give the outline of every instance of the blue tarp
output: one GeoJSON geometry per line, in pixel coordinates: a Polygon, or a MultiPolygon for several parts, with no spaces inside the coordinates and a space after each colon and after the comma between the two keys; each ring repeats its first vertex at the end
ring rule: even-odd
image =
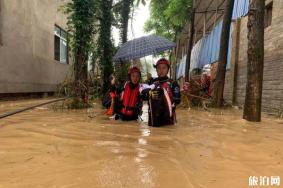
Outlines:
{"type": "MultiPolygon", "coordinates": [[[[214,63],[218,61],[220,48],[220,44],[222,25],[223,21],[221,20],[214,28],[209,35],[206,36],[199,40],[197,44],[193,47],[191,57],[191,69],[189,70],[192,70],[196,68],[200,68],[201,69],[205,65],[214,63]]],[[[231,45],[232,37],[230,33],[229,46],[229,51],[231,51],[231,45]]],[[[230,58],[231,52],[228,52],[228,66],[230,63],[230,58]]]]}
{"type": "Polygon", "coordinates": [[[191,55],[191,61],[190,70],[192,70],[196,68],[198,68],[201,56],[201,54],[203,50],[202,51],[204,44],[204,40],[205,42],[204,38],[203,38],[199,40],[195,45],[192,50],[191,55]]]}
{"type": "MultiPolygon", "coordinates": [[[[223,23],[222,19],[213,29],[210,34],[209,34],[198,41],[194,46],[191,53],[191,63],[190,70],[192,70],[196,68],[201,68],[205,65],[214,63],[218,61],[220,48],[220,43],[222,27],[222,21],[223,23]]],[[[249,0],[235,0],[233,13],[232,17],[232,21],[240,17],[245,16],[247,15],[249,8],[249,0]]],[[[181,61],[179,66],[178,64],[176,70],[177,75],[177,79],[185,75],[185,65],[184,61],[181,61]]],[[[230,67],[231,56],[232,42],[232,26],[231,26],[229,42],[229,46],[227,62],[227,69],[231,68],[230,67]]]]}
{"type": "Polygon", "coordinates": [[[181,76],[179,74],[179,68],[181,63],[177,63],[179,64],[176,64],[176,77],[178,80],[181,76]]]}
{"type": "Polygon", "coordinates": [[[186,61],[187,55],[184,55],[181,60],[180,63],[177,64],[176,71],[176,78],[178,79],[182,77],[182,76],[185,77],[186,63],[186,61]]]}
{"type": "Polygon", "coordinates": [[[240,17],[246,16],[248,12],[249,8],[249,0],[235,0],[234,5],[233,13],[232,18],[234,20],[240,17]]]}
{"type": "Polygon", "coordinates": [[[215,27],[212,31],[210,35],[211,39],[212,37],[212,42],[210,46],[212,52],[211,53],[211,59],[210,63],[214,63],[214,62],[218,61],[219,54],[220,48],[220,42],[222,27],[222,22],[223,24],[222,19],[215,27]]]}

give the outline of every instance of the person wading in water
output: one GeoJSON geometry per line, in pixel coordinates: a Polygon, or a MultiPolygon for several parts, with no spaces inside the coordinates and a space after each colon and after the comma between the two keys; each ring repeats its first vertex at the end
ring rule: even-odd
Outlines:
{"type": "Polygon", "coordinates": [[[116,88],[116,90],[110,92],[115,93],[114,105],[114,115],[109,119],[116,119],[114,120],[121,119],[126,121],[133,120],[137,120],[142,108],[142,101],[139,90],[140,90],[140,85],[141,73],[140,69],[136,67],[133,67],[128,70],[128,80],[124,85],[123,87],[110,87],[112,88],[116,88]]]}
{"type": "Polygon", "coordinates": [[[153,80],[153,85],[141,91],[142,97],[144,100],[148,100],[149,104],[149,117],[148,126],[154,126],[173,125],[176,120],[176,115],[175,111],[176,107],[180,102],[181,95],[180,92],[180,88],[177,82],[170,79],[167,75],[170,68],[170,64],[168,60],[164,58],[160,58],[157,62],[155,66],[158,76],[158,77],[153,80]]]}

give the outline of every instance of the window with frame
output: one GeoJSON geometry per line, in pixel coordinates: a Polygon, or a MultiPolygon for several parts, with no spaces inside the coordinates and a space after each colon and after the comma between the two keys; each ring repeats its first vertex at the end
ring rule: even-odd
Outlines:
{"type": "Polygon", "coordinates": [[[55,60],[56,60],[60,62],[68,64],[68,35],[66,31],[59,27],[60,26],[55,25],[54,34],[54,56],[55,60]]]}
{"type": "Polygon", "coordinates": [[[266,28],[271,25],[272,19],[273,3],[274,2],[272,2],[268,3],[265,7],[265,11],[264,22],[264,28],[266,28]]]}

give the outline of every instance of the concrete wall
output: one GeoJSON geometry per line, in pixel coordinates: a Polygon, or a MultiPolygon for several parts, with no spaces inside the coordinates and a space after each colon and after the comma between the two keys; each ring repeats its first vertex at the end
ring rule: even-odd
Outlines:
{"type": "MultiPolygon", "coordinates": [[[[265,51],[263,91],[262,108],[263,111],[273,112],[276,113],[283,110],[283,10],[283,0],[273,0],[273,8],[272,21],[271,26],[265,28],[265,51]]],[[[233,48],[232,53],[236,53],[236,50],[239,50],[238,63],[238,70],[236,76],[237,80],[236,95],[236,101],[238,105],[243,106],[245,98],[246,83],[247,75],[247,17],[241,19],[239,46],[239,49],[233,48]]],[[[235,61],[232,60],[232,68],[227,72],[226,76],[225,95],[225,99],[231,102],[232,98],[233,79],[235,61]]],[[[233,35],[233,47],[235,42],[235,32],[233,35]]]]}
{"type": "Polygon", "coordinates": [[[1,5],[0,18],[0,36],[2,36],[2,45],[0,45],[0,93],[14,93],[37,92],[44,92],[55,91],[57,85],[64,80],[70,66],[54,60],[54,24],[66,29],[66,16],[59,12],[58,9],[67,0],[0,0],[1,5]]]}

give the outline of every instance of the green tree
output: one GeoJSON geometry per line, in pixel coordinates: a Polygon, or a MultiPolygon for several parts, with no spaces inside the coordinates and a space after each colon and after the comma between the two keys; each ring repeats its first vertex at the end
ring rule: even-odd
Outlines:
{"type": "Polygon", "coordinates": [[[192,10],[192,0],[151,0],[150,5],[150,18],[145,24],[145,31],[155,33],[155,34],[163,36],[169,39],[174,40],[176,39],[176,35],[180,32],[190,18],[190,13],[192,10]]]}
{"type": "Polygon", "coordinates": [[[120,0],[115,6],[114,10],[113,10],[116,14],[116,25],[120,30],[120,43],[122,44],[128,41],[128,28],[130,19],[133,19],[134,12],[136,7],[140,6],[141,2],[144,6],[146,2],[145,0],[120,0]]]}
{"type": "MultiPolygon", "coordinates": [[[[145,0],[120,0],[116,5],[114,9],[114,12],[116,16],[116,24],[115,24],[120,30],[120,46],[128,41],[128,35],[129,21],[133,18],[135,7],[139,6],[141,2],[144,6],[146,4],[145,0]]],[[[115,73],[118,80],[118,81],[122,82],[126,80],[127,78],[127,71],[130,65],[129,61],[124,61],[119,63],[115,64],[115,73]]]]}
{"type": "MultiPolygon", "coordinates": [[[[122,0],[120,14],[120,46],[128,41],[128,31],[129,21],[131,17],[131,14],[133,10],[134,0],[122,0]]],[[[116,75],[119,81],[121,82],[127,79],[127,70],[129,66],[129,62],[128,61],[124,61],[119,64],[116,64],[115,69],[117,74],[116,75]]]]}
{"type": "Polygon", "coordinates": [[[80,97],[84,102],[87,102],[88,94],[88,86],[87,63],[89,55],[92,50],[93,40],[95,32],[95,26],[97,9],[97,5],[95,0],[72,0],[63,7],[66,14],[68,14],[67,20],[68,29],[70,44],[74,61],[74,84],[73,93],[76,97],[80,97]]]}
{"type": "MultiPolygon", "coordinates": [[[[179,32],[181,32],[185,25],[191,18],[192,13],[193,9],[193,0],[151,0],[150,5],[150,17],[145,24],[144,28],[146,32],[150,32],[164,37],[169,39],[176,42],[176,38],[179,32]]],[[[174,64],[175,62],[174,57],[172,51],[169,56],[170,61],[174,64]]]]}
{"type": "Polygon", "coordinates": [[[121,44],[127,42],[128,36],[128,28],[130,16],[132,7],[133,7],[134,0],[122,0],[121,17],[120,36],[120,40],[121,44]]]}
{"type": "Polygon", "coordinates": [[[102,78],[103,83],[102,92],[105,93],[109,87],[109,78],[110,76],[113,72],[113,68],[112,59],[114,52],[114,47],[113,43],[111,39],[111,28],[114,20],[113,11],[112,13],[113,0],[101,0],[99,1],[98,2],[98,7],[99,15],[98,13],[99,25],[99,29],[97,43],[97,53],[100,65],[102,78]]]}

